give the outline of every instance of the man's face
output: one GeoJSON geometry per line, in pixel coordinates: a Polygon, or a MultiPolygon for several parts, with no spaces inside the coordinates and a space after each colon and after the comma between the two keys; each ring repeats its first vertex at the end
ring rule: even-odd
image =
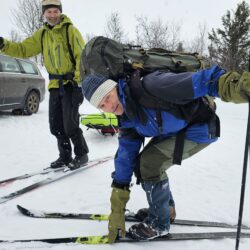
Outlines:
{"type": "Polygon", "coordinates": [[[99,108],[103,111],[106,112],[112,113],[116,115],[121,115],[124,113],[124,109],[118,97],[117,90],[115,87],[113,90],[112,90],[103,98],[98,107],[99,108]]]}
{"type": "Polygon", "coordinates": [[[61,11],[57,8],[49,8],[45,10],[44,15],[45,18],[49,25],[54,26],[60,22],[61,11]]]}

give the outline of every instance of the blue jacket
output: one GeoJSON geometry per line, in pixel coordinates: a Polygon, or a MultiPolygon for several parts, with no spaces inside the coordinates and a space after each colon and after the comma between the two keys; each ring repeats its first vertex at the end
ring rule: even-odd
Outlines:
{"type": "MultiPolygon", "coordinates": [[[[126,102],[127,98],[125,91],[127,83],[121,79],[118,84],[118,92],[119,98],[126,112],[120,118],[120,126],[119,145],[115,161],[115,172],[113,176],[114,182],[123,185],[129,185],[135,166],[136,160],[145,137],[155,137],[164,138],[174,136],[181,130],[189,124],[185,120],[175,117],[171,112],[161,111],[162,123],[162,128],[160,131],[156,117],[156,110],[142,107],[147,117],[147,123],[143,124],[137,116],[130,120],[126,114],[127,104],[126,102]]],[[[212,68],[195,72],[188,72],[179,74],[162,72],[157,71],[153,73],[146,75],[142,80],[145,87],[151,94],[161,97],[168,101],[178,104],[184,104],[200,97],[207,95],[215,97],[218,97],[218,80],[225,71],[216,66],[212,67],[212,68]]],[[[209,137],[208,123],[197,123],[189,126],[185,134],[185,139],[200,143],[212,143],[218,139],[209,137]]]]}

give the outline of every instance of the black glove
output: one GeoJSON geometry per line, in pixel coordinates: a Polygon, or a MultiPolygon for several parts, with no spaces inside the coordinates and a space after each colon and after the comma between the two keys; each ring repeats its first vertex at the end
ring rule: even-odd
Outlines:
{"type": "Polygon", "coordinates": [[[76,107],[80,106],[82,104],[84,97],[83,98],[82,88],[77,86],[78,85],[74,85],[73,87],[72,94],[72,105],[76,107]]]}
{"type": "Polygon", "coordinates": [[[4,38],[2,37],[0,37],[0,48],[1,50],[4,46],[4,38]]]}

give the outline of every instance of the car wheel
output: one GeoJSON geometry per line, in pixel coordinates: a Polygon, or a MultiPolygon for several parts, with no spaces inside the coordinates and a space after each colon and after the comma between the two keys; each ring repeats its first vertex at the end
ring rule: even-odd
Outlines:
{"type": "Polygon", "coordinates": [[[28,114],[30,114],[37,113],[37,112],[39,108],[40,99],[38,94],[34,91],[31,91],[28,95],[25,102],[25,106],[24,111],[28,114]]]}

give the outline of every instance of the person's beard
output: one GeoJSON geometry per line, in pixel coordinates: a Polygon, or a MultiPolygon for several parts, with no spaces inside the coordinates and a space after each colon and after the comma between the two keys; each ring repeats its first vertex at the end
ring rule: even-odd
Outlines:
{"type": "Polygon", "coordinates": [[[61,19],[59,16],[58,18],[54,18],[46,19],[46,21],[50,26],[54,26],[58,24],[59,22],[60,24],[61,19]]]}

